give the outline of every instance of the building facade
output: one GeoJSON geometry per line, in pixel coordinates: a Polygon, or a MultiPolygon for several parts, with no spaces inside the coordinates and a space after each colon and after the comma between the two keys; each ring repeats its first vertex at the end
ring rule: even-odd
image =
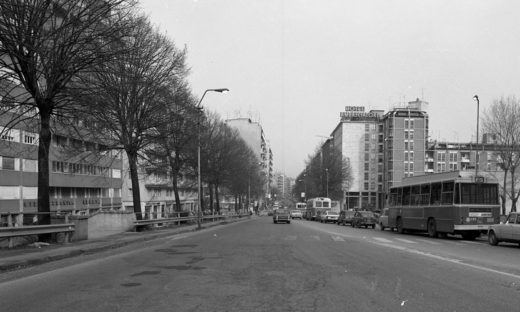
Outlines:
{"type": "MultiPolygon", "coordinates": [[[[119,151],[108,150],[100,144],[67,134],[67,131],[58,131],[52,135],[51,149],[49,156],[50,173],[49,177],[50,193],[50,212],[67,211],[75,213],[86,213],[100,209],[121,209],[122,163],[121,155],[119,151]]],[[[0,213],[17,212],[33,213],[38,211],[37,197],[38,187],[38,135],[35,131],[36,125],[20,124],[13,128],[5,128],[8,117],[5,113],[0,120],[0,213]]]]}
{"type": "Polygon", "coordinates": [[[273,154],[261,125],[257,122],[253,122],[250,118],[237,118],[226,120],[226,124],[237,131],[241,137],[256,155],[262,167],[262,171],[266,178],[265,194],[268,199],[270,196],[270,190],[273,183],[273,154]]]}
{"type": "Polygon", "coordinates": [[[394,183],[400,182],[405,177],[407,177],[424,174],[426,149],[427,147],[429,122],[428,115],[425,110],[428,103],[418,99],[415,101],[409,102],[407,106],[402,108],[395,108],[384,115],[382,120],[384,132],[384,142],[383,191],[386,195],[394,183]]]}
{"type": "Polygon", "coordinates": [[[383,111],[379,110],[373,110],[366,112],[364,106],[346,106],[344,112],[340,112],[340,122],[332,133],[332,143],[334,148],[340,150],[344,158],[347,159],[350,165],[352,178],[350,185],[344,185],[344,198],[342,199],[345,209],[375,209],[381,206],[382,195],[383,141],[383,130],[381,122],[383,115],[383,111]]]}

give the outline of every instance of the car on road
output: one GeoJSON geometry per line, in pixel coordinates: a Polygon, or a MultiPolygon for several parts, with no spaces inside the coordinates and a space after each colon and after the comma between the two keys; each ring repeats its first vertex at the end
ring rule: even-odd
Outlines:
{"type": "Polygon", "coordinates": [[[495,224],[490,226],[488,232],[488,242],[492,245],[496,245],[500,242],[506,242],[517,243],[520,245],[520,212],[511,212],[507,218],[503,223],[499,224],[495,224]]]}
{"type": "Polygon", "coordinates": [[[340,212],[337,222],[338,225],[342,225],[351,224],[354,216],[355,212],[354,210],[344,210],[340,212]]]}
{"type": "Polygon", "coordinates": [[[375,228],[375,227],[377,220],[373,212],[371,211],[356,211],[353,218],[352,223],[351,222],[352,227],[359,227],[363,226],[366,228],[370,227],[375,228]]]}
{"type": "MultiPolygon", "coordinates": [[[[388,223],[388,208],[384,208],[378,218],[378,222],[377,222],[379,230],[383,231],[384,230],[387,228],[389,228],[388,223]]],[[[391,228],[389,229],[393,231],[393,228],[391,228]]]]}
{"type": "Polygon", "coordinates": [[[320,214],[320,222],[324,223],[333,222],[331,223],[336,223],[338,219],[339,215],[337,212],[332,211],[328,210],[329,211],[324,211],[324,212],[320,214]]]}
{"type": "Polygon", "coordinates": [[[291,210],[290,214],[292,219],[302,219],[303,217],[302,212],[299,210],[291,210]]]}
{"type": "Polygon", "coordinates": [[[288,209],[278,209],[273,212],[273,223],[284,222],[290,224],[291,220],[291,218],[290,213],[288,209]]]}

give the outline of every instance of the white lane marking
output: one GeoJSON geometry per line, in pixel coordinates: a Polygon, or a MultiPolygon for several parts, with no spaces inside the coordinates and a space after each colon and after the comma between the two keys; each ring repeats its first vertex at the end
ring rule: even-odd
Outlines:
{"type": "Polygon", "coordinates": [[[297,236],[295,235],[289,235],[285,237],[284,240],[292,241],[296,240],[297,236]]]}
{"type": "Polygon", "coordinates": [[[436,242],[431,240],[423,239],[417,239],[415,240],[420,241],[428,244],[435,245],[442,245],[442,243],[436,242]]]}
{"type": "Polygon", "coordinates": [[[416,244],[417,242],[410,240],[399,238],[394,238],[397,240],[405,243],[412,244],[416,244]]]}
{"type": "Polygon", "coordinates": [[[392,243],[392,241],[384,238],[378,237],[373,237],[373,239],[384,243],[392,243]]]}
{"type": "Polygon", "coordinates": [[[345,241],[342,237],[333,235],[331,237],[333,241],[345,241]]]}
{"type": "Polygon", "coordinates": [[[515,278],[520,280],[520,275],[501,271],[482,266],[463,262],[463,260],[459,259],[451,258],[433,254],[431,253],[405,247],[386,243],[383,243],[375,241],[371,241],[371,243],[381,246],[383,246],[414,254],[439,260],[468,267],[482,271],[493,273],[509,277],[515,278]]]}

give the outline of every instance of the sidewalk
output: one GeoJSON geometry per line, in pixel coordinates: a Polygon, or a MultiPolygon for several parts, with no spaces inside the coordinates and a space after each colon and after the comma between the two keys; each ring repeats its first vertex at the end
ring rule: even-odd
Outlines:
{"type": "MultiPolygon", "coordinates": [[[[197,224],[186,225],[157,228],[140,232],[124,232],[96,239],[74,242],[67,244],[50,244],[49,246],[33,247],[26,246],[9,249],[5,248],[0,249],[0,274],[7,271],[11,271],[27,267],[71,257],[78,256],[82,254],[89,254],[106,250],[118,248],[129,245],[133,243],[147,241],[171,235],[189,232],[197,230],[197,224]]],[[[216,226],[250,219],[248,218],[241,218],[232,220],[212,222],[202,224],[202,229],[216,226]]]]}

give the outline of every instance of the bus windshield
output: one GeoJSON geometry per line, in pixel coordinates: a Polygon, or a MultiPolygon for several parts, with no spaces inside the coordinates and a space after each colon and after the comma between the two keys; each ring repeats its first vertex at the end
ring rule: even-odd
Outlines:
{"type": "MultiPolygon", "coordinates": [[[[494,205],[499,203],[497,185],[491,184],[464,183],[463,183],[460,183],[460,203],[463,204],[492,204],[494,205]]],[[[458,193],[456,196],[456,203],[458,203],[459,199],[458,193]]],[[[459,187],[456,187],[456,191],[459,191],[459,187]]]]}

